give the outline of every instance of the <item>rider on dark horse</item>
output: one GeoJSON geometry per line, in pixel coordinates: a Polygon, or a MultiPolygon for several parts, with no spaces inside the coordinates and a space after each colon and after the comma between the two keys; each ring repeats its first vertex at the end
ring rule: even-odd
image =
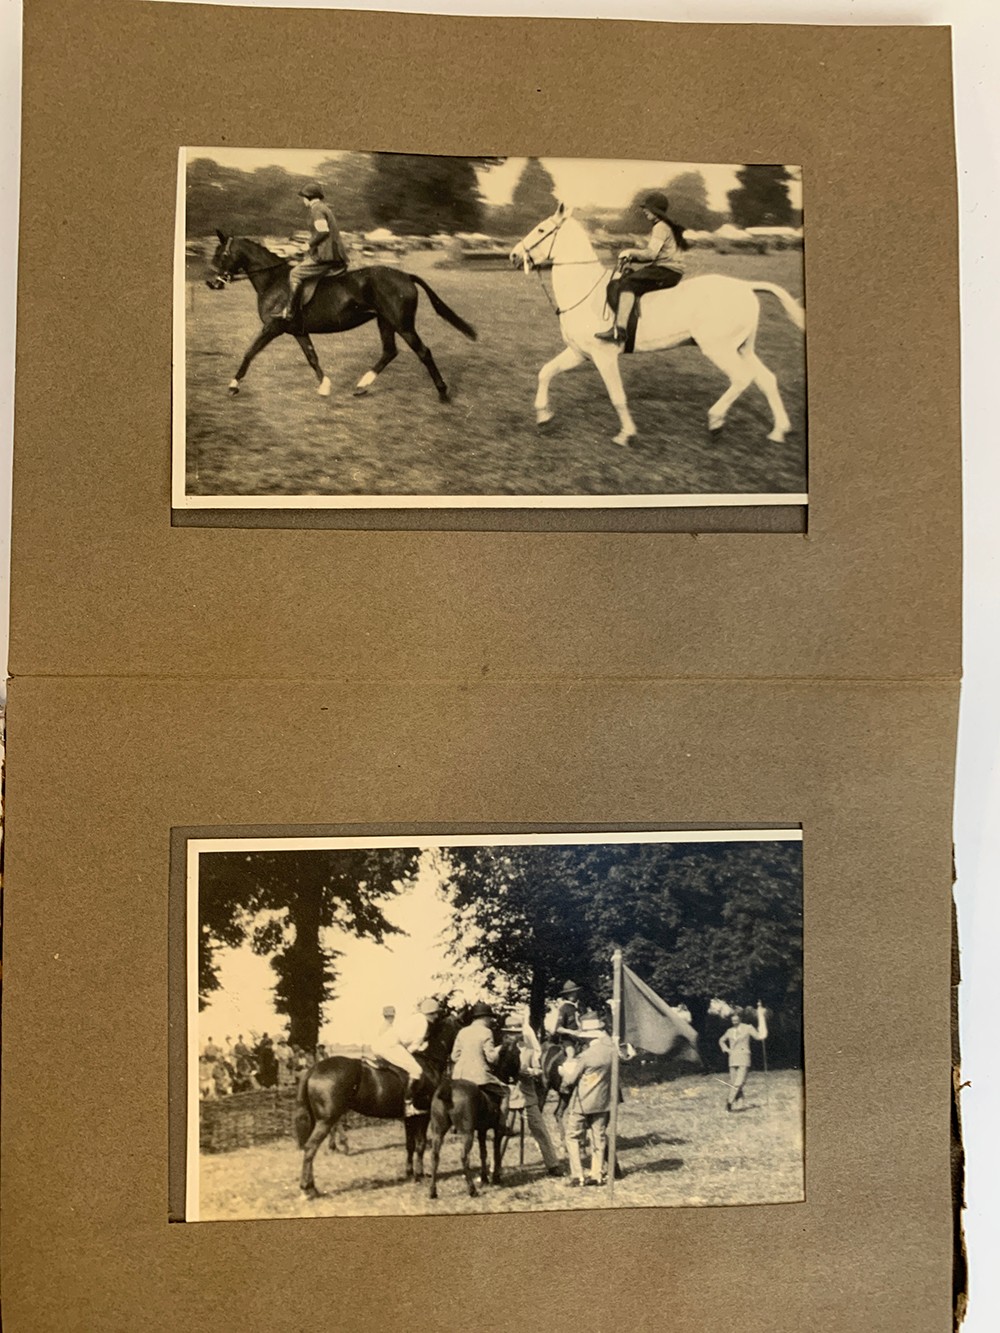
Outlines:
{"type": "Polygon", "coordinates": [[[495,1018],[492,1008],[484,1002],[476,1002],[470,1012],[471,1023],[459,1030],[452,1052],[453,1065],[451,1076],[453,1081],[462,1080],[476,1084],[498,1102],[498,1122],[506,1127],[510,1098],[510,1088],[496,1077],[491,1067],[495,1065],[501,1051],[501,1044],[497,1041],[493,1026],[495,1018]]]}
{"type": "Polygon", "coordinates": [[[404,1095],[404,1116],[413,1116],[420,1113],[413,1101],[414,1087],[424,1072],[415,1058],[415,1053],[421,1051],[426,1044],[430,1024],[439,1015],[439,1005],[436,999],[430,997],[421,1001],[412,1015],[406,1016],[398,1023],[388,1024],[372,1042],[372,1050],[405,1074],[404,1095]]]}
{"type": "Polygon", "coordinates": [[[626,352],[633,351],[639,315],[639,299],[646,292],[670,288],[680,283],[684,269],[683,252],[689,248],[683,229],[668,216],[669,200],[663,192],[653,192],[645,196],[641,210],[654,224],[647,246],[623,250],[619,255],[619,262],[626,261],[628,266],[619,278],[613,278],[608,286],[607,301],[614,317],[612,328],[595,334],[598,340],[623,344],[626,352]]]}
{"type": "Polygon", "coordinates": [[[292,267],[289,276],[290,294],[287,308],[277,316],[295,322],[299,317],[303,284],[347,271],[348,256],[333,212],[325,202],[323,189],[318,182],[313,181],[303,186],[299,193],[306,205],[310,216],[310,237],[308,245],[308,258],[292,267]]]}

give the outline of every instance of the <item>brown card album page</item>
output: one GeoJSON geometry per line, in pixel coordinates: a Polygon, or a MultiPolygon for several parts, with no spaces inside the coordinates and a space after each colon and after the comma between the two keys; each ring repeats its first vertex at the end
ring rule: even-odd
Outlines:
{"type": "Polygon", "coordinates": [[[951,1164],[950,813],[960,658],[959,368],[955,178],[946,29],[686,25],[468,18],[76,0],[27,0],[4,889],[4,1319],[12,1330],[306,1327],[561,1327],[935,1332],[952,1327],[955,1233],[951,1164]],[[478,1128],[497,1154],[479,1175],[478,1128]]]}

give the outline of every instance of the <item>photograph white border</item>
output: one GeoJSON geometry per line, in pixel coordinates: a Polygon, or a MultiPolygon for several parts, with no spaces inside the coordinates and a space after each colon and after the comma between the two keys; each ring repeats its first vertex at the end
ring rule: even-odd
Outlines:
{"type": "MultiPolygon", "coordinates": [[[[622,509],[791,506],[808,507],[809,493],[666,493],[579,495],[355,495],[306,494],[298,495],[191,495],[187,491],[186,407],[187,403],[186,350],[186,182],[188,153],[212,151],[206,146],[189,145],[179,147],[175,215],[173,282],[173,320],[171,508],[180,511],[223,509],[240,510],[411,510],[444,509],[523,510],[622,509]]],[[[240,145],[264,150],[267,145],[240,145]]]]}
{"type": "Polygon", "coordinates": [[[248,837],[190,838],[186,844],[186,1028],[187,1044],[185,1069],[186,1085],[187,1127],[185,1150],[185,1222],[200,1222],[200,1104],[198,1053],[199,861],[202,852],[326,850],[372,848],[414,848],[421,851],[447,847],[622,844],[803,841],[803,829],[793,827],[756,829],[672,830],[617,832],[567,832],[478,835],[391,835],[376,836],[248,837]]]}

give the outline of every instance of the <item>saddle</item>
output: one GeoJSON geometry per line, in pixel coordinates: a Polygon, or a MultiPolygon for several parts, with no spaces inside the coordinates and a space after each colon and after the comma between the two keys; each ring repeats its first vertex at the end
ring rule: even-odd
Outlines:
{"type": "Polygon", "coordinates": [[[334,267],[324,274],[306,279],[302,284],[300,289],[299,310],[303,311],[313,298],[318,287],[322,284],[326,284],[335,279],[341,278],[347,275],[349,268],[345,267],[334,267]]]}

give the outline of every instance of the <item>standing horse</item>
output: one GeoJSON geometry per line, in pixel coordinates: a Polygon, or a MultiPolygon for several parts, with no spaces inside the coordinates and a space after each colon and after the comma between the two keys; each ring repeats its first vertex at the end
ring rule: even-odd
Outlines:
{"type": "MultiPolygon", "coordinates": [[[[672,289],[647,293],[642,298],[635,351],[657,351],[692,342],[730,379],[729,387],[708,410],[708,427],[714,434],[722,429],[730,407],[753,381],[763,392],[774,417],[768,440],[783,442],[791,426],[775,377],[754,352],[760,312],[756,291],[776,296],[789,319],[802,331],[805,326],[804,310],[784,288],[769,282],[751,282],[721,275],[689,277],[672,289]]],[[[601,375],[622,426],[613,441],[627,446],[638,432],[628,407],[619,367],[620,347],[594,337],[612,323],[605,296],[609,273],[596,254],[584,227],[561,202],[557,210],[522,239],[510,254],[511,262],[525,269],[551,267],[553,291],[565,349],[540,369],[535,405],[537,424],[544,425],[554,417],[549,402],[549,385],[554,376],[592,360],[601,375]]]]}
{"type": "MultiPolygon", "coordinates": [[[[466,1080],[454,1080],[449,1077],[442,1080],[432,1098],[430,1118],[431,1165],[429,1198],[438,1199],[437,1178],[442,1141],[452,1126],[463,1138],[461,1161],[469,1196],[477,1197],[474,1174],[469,1161],[474,1133],[478,1136],[481,1166],[480,1178],[482,1185],[499,1184],[502,1153],[507,1126],[501,1122],[498,1103],[483,1087],[466,1080]],[[486,1141],[490,1128],[493,1132],[494,1153],[492,1178],[488,1172],[486,1141]]],[[[517,1079],[520,1069],[520,1051],[516,1038],[503,1039],[495,1067],[496,1076],[501,1082],[511,1084],[517,1079]]]]}
{"type": "Polygon", "coordinates": [[[211,263],[218,276],[205,280],[211,290],[222,290],[235,274],[245,273],[256,291],[259,317],[264,326],[247,350],[229,386],[229,394],[236,395],[253,359],[270,343],[282,335],[294,335],[319,383],[318,394],[328,397],[331,385],[321,366],[310,335],[343,332],[377,319],[383,354],[354,387],[355,396],[364,396],[379,374],[397,355],[396,337],[397,333],[426,367],[442,402],[449,401],[448,390],[431,352],[416,332],[415,320],[420,287],[426,292],[436,313],[473,341],[477,336],[474,328],[454,312],[422,278],[382,265],[359,268],[334,277],[320,279],[314,294],[295,321],[280,317],[288,302],[290,263],[252,239],[228,236],[218,231],[219,242],[211,263]]]}
{"type": "MultiPolygon", "coordinates": [[[[404,1120],[406,1140],[406,1176],[422,1180],[429,1112],[405,1117],[402,1079],[393,1069],[372,1067],[359,1058],[335,1055],[319,1062],[301,1078],[298,1089],[295,1128],[299,1147],[304,1150],[299,1187],[312,1199],[320,1196],[314,1182],[313,1163],[317,1152],[328,1135],[335,1132],[342,1116],[350,1110],[372,1118],[404,1120]]],[[[429,1106],[431,1096],[443,1077],[459,1025],[451,1016],[442,1016],[431,1025],[424,1051],[415,1055],[424,1072],[412,1089],[415,1106],[429,1106]]]]}

